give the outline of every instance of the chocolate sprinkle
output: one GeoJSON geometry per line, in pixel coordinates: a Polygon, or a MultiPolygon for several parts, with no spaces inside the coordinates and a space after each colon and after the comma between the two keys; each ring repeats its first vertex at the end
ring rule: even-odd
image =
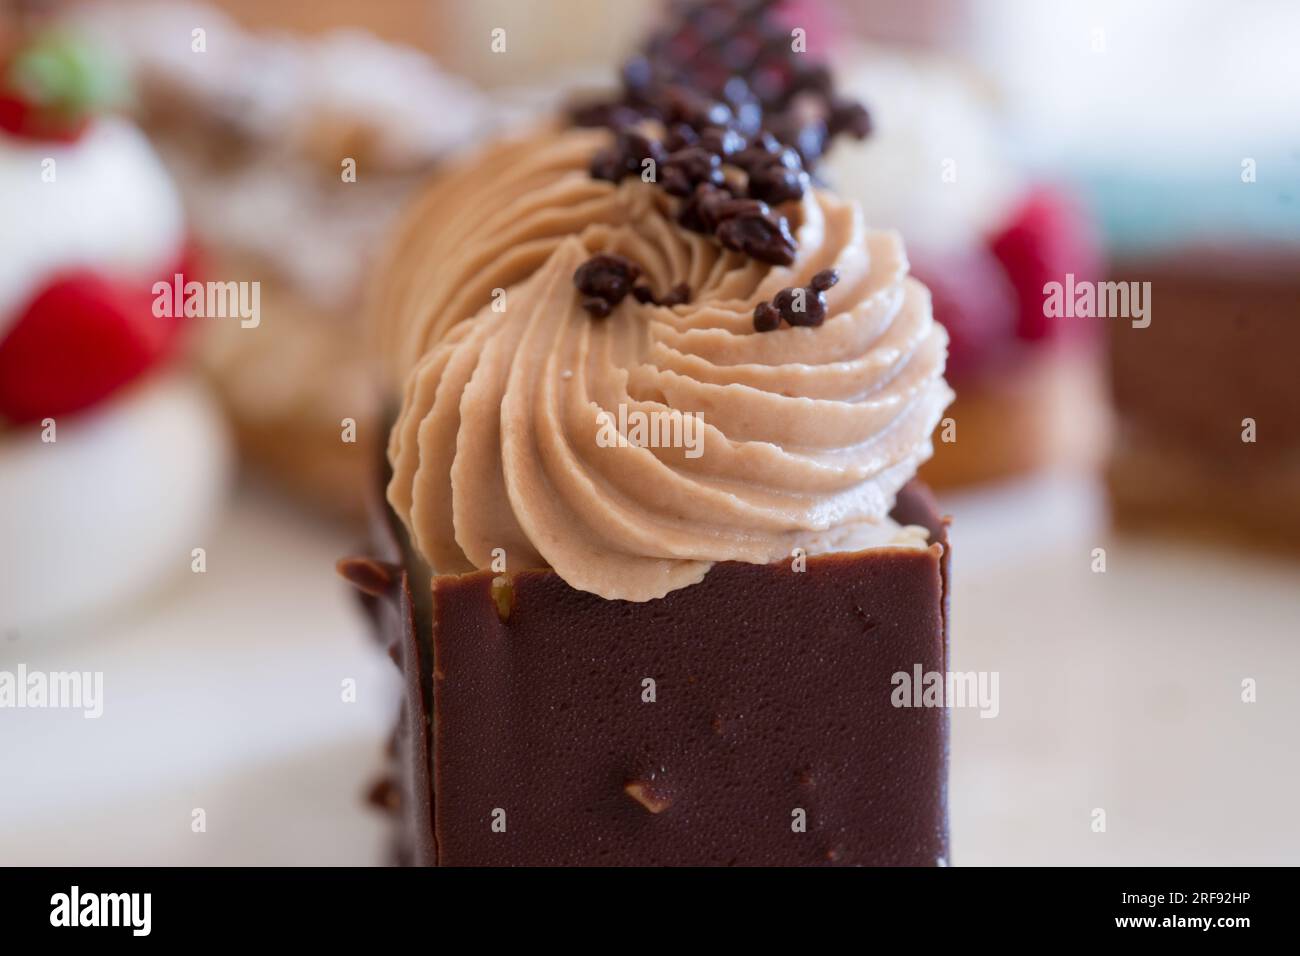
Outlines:
{"type": "Polygon", "coordinates": [[[677,219],[680,225],[689,230],[711,235],[721,220],[717,214],[720,203],[731,198],[731,194],[725,190],[708,184],[700,184],[691,195],[690,199],[684,204],[678,214],[677,219]]]}
{"type": "Polygon", "coordinates": [[[580,105],[570,114],[577,125],[608,127],[617,133],[614,145],[593,158],[591,175],[616,183],[627,175],[640,175],[648,159],[655,161],[657,182],[668,194],[684,199],[676,218],[685,229],[713,235],[726,247],[771,264],[792,264],[796,247],[786,218],[769,207],[800,199],[811,182],[811,170],[833,138],[844,133],[861,138],[870,132],[870,116],[860,104],[837,96],[829,68],[792,49],[789,28],[774,14],[780,0],[716,0],[674,4],[677,22],[654,35],[621,70],[622,94],[617,100],[580,105]],[[645,134],[645,121],[655,121],[668,131],[660,142],[645,134]],[[725,202],[740,199],[759,202],[763,209],[730,207],[725,202]]]}
{"type": "Polygon", "coordinates": [[[729,158],[747,148],[747,140],[736,130],[724,127],[708,127],[701,132],[698,143],[710,153],[722,158],[729,158]]]}
{"type": "Polygon", "coordinates": [[[773,304],[784,320],[791,326],[805,326],[812,327],[819,326],[824,322],[826,313],[826,300],[824,294],[810,287],[806,287],[802,289],[788,288],[781,290],[773,300],[773,304]]]}
{"type": "Polygon", "coordinates": [[[689,197],[698,185],[705,184],[721,187],[726,183],[721,166],[721,159],[717,154],[709,152],[703,145],[690,146],[670,154],[662,162],[663,186],[670,194],[682,197],[689,197]]]}
{"type": "Polygon", "coordinates": [[[613,304],[606,299],[595,297],[584,297],[581,301],[583,308],[595,318],[604,318],[608,317],[612,310],[613,304]]]}
{"type": "Polygon", "coordinates": [[[773,331],[778,328],[782,320],[794,327],[817,327],[824,323],[827,310],[825,292],[839,282],[839,275],[836,269],[826,269],[815,274],[807,287],[788,287],[779,291],[771,302],[761,302],[754,310],[754,327],[757,332],[773,331]]]}
{"type": "Polygon", "coordinates": [[[604,180],[616,183],[622,179],[625,171],[625,166],[621,154],[614,150],[604,150],[597,153],[593,158],[589,168],[590,175],[595,179],[604,180]]]}
{"type": "Polygon", "coordinates": [[[778,204],[800,198],[808,184],[807,173],[790,169],[776,161],[750,171],[747,190],[749,195],[769,203],[778,204]]]}
{"type": "Polygon", "coordinates": [[[608,316],[614,307],[620,303],[632,289],[633,285],[640,276],[641,270],[638,265],[625,257],[614,254],[596,254],[577,268],[573,277],[574,284],[584,296],[582,306],[594,316],[602,318],[608,316]]]}
{"type": "Polygon", "coordinates": [[[768,213],[740,215],[725,219],[717,228],[715,234],[726,248],[741,252],[761,261],[779,265],[789,265],[794,262],[796,246],[785,219],[768,213]]]}
{"type": "Polygon", "coordinates": [[[837,270],[833,269],[828,269],[817,272],[812,278],[810,282],[810,287],[820,292],[827,291],[839,281],[839,275],[837,270]]]}

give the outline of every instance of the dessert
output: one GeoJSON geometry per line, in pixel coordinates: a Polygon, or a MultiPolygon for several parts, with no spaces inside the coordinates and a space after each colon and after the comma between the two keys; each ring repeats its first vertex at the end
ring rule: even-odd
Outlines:
{"type": "Polygon", "coordinates": [[[82,11],[79,27],[112,47],[126,63],[140,86],[139,118],[177,182],[209,275],[225,280],[258,281],[263,320],[255,332],[216,323],[203,327],[197,352],[230,416],[245,460],[302,501],[336,516],[361,518],[365,497],[357,493],[383,440],[368,381],[360,324],[365,276],[394,218],[432,168],[451,152],[474,141],[495,124],[495,108],[466,84],[444,73],[423,54],[350,30],[310,37],[246,31],[212,6],[166,2],[117,5],[82,11]],[[190,31],[197,22],[206,29],[207,52],[196,56],[190,49],[190,31]],[[356,426],[344,441],[346,419],[356,426]]]}
{"type": "Polygon", "coordinates": [[[1099,460],[1105,429],[1104,399],[1095,323],[1048,318],[1043,307],[1045,283],[1097,279],[1100,255],[1091,223],[1068,189],[1031,180],[1017,170],[997,126],[993,100],[978,74],[934,54],[906,53],[876,46],[842,46],[837,55],[849,92],[871,96],[875,130],[868,141],[843,140],[828,157],[828,180],[843,194],[860,202],[871,223],[900,229],[907,238],[913,273],[931,289],[936,316],[951,336],[947,376],[959,395],[947,415],[955,427],[937,437],[935,456],[921,469],[921,477],[937,488],[971,485],[1055,467],[1089,465],[1099,460]]]}
{"type": "Polygon", "coordinates": [[[140,130],[104,110],[119,93],[120,83],[93,50],[61,34],[44,33],[22,42],[0,63],[0,195],[5,213],[0,225],[0,418],[14,425],[75,412],[105,400],[162,362],[175,348],[180,323],[152,315],[153,281],[185,271],[184,218],[173,186],[140,130]]]}
{"type": "Polygon", "coordinates": [[[173,371],[184,323],[154,310],[155,284],[187,273],[186,236],[180,201],[161,164],[138,128],[106,111],[122,86],[96,52],[63,34],[20,30],[0,53],[0,386],[0,495],[23,506],[5,507],[0,530],[9,561],[0,580],[0,630],[21,630],[98,607],[154,584],[169,569],[181,569],[221,498],[226,468],[226,442],[213,403],[203,390],[173,371]]]}
{"type": "Polygon", "coordinates": [[[1133,530],[1162,530],[1296,553],[1300,540],[1300,402],[1293,362],[1300,311],[1300,245],[1255,243],[1231,250],[1208,242],[1125,256],[1115,270],[1118,281],[1150,283],[1151,321],[1144,326],[1123,319],[1110,326],[1109,371],[1117,418],[1116,438],[1106,477],[1116,524],[1133,530]]]}
{"type": "Polygon", "coordinates": [[[930,434],[952,397],[942,373],[948,337],[932,317],[927,289],[909,276],[900,236],[868,227],[858,207],[812,184],[817,158],[838,133],[866,134],[866,111],[838,95],[825,68],[799,58],[768,2],[690,6],[624,67],[622,94],[494,146],[440,174],[398,231],[371,310],[386,388],[395,408],[375,557],[345,560],[339,570],[363,591],[407,683],[390,782],[375,795],[399,817],[399,859],[432,864],[941,864],[947,860],[945,710],[894,707],[891,674],[947,667],[947,527],[913,473],[930,453],[930,434]]]}
{"type": "Polygon", "coordinates": [[[1285,136],[1261,119],[1246,137],[1252,143],[1225,176],[1209,153],[1169,139],[1171,153],[1152,143],[1145,162],[1114,166],[1098,163],[1089,171],[1093,191],[1112,251],[1113,277],[1142,298],[1142,314],[1106,321],[1110,387],[1117,429],[1106,474],[1113,520],[1122,529],[1295,555],[1300,538],[1300,402],[1293,362],[1300,311],[1300,222],[1294,214],[1294,184],[1300,174],[1300,159],[1285,136]]]}
{"type": "Polygon", "coordinates": [[[947,670],[947,531],[928,495],[913,483],[901,492],[894,517],[930,531],[932,549],[889,549],[811,557],[802,576],[784,564],[717,564],[701,583],[642,604],[606,600],[571,588],[552,572],[526,571],[510,577],[510,612],[503,621],[491,571],[435,578],[432,596],[418,593],[428,580],[407,570],[390,528],[381,529],[385,559],[343,561],[343,574],[364,590],[380,637],[405,676],[405,688],[392,753],[392,775],[375,788],[374,798],[395,820],[394,859],[405,865],[721,865],[808,864],[943,865],[949,856],[946,807],[947,715],[943,709],[895,709],[887,692],[892,673],[947,670]],[[493,810],[505,810],[505,833],[492,830],[493,810]],[[791,829],[798,810],[807,812],[806,832],[791,829]],[[655,703],[645,703],[646,678],[655,680],[655,703]]]}

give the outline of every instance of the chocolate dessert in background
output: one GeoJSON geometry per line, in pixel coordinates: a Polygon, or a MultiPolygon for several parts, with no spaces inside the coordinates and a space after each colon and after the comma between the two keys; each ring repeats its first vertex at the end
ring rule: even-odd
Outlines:
{"type": "Polygon", "coordinates": [[[1126,258],[1117,270],[1117,280],[1150,284],[1151,322],[1144,328],[1122,320],[1110,326],[1110,379],[1120,424],[1107,476],[1114,517],[1121,528],[1195,535],[1300,553],[1300,397],[1295,361],[1300,345],[1300,243],[1289,249],[1282,245],[1233,248],[1206,246],[1180,248],[1160,256],[1126,258]]]}
{"type": "Polygon", "coordinates": [[[1300,156],[1284,137],[1258,132],[1248,137],[1250,155],[1229,159],[1203,150],[1159,164],[1097,169],[1092,176],[1093,197],[1111,239],[1114,278],[1144,296],[1144,315],[1136,321],[1123,317],[1106,320],[1109,378],[1117,428],[1106,476],[1113,518],[1118,528],[1293,555],[1300,552],[1300,395],[1294,361],[1300,337],[1300,220],[1295,211],[1300,156]]]}
{"type": "Polygon", "coordinates": [[[374,789],[373,800],[396,814],[398,859],[429,865],[690,864],[945,865],[948,859],[946,701],[897,696],[898,678],[947,672],[949,546],[945,521],[913,474],[931,452],[930,435],[953,395],[942,377],[947,339],[895,233],[874,230],[854,205],[817,186],[817,163],[834,137],[869,133],[869,113],[839,93],[826,67],[794,50],[776,2],[672,4],[672,21],[627,62],[617,96],[578,102],[569,114],[442,170],[404,219],[378,282],[372,316],[385,398],[397,408],[388,448],[387,505],[374,514],[376,556],[340,561],[340,573],[358,587],[406,681],[391,778],[374,789]],[[699,442],[646,439],[633,417],[699,427],[699,442]]]}

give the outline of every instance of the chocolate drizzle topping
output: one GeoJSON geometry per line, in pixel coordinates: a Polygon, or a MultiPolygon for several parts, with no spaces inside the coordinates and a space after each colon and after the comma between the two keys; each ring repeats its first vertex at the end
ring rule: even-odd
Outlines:
{"type": "MultiPolygon", "coordinates": [[[[790,265],[797,249],[786,217],[772,207],[802,198],[811,181],[810,173],[834,136],[846,133],[861,139],[870,133],[870,117],[861,104],[838,97],[828,67],[793,49],[791,28],[776,15],[781,0],[715,0],[673,3],[674,24],[654,34],[621,70],[622,92],[617,99],[583,104],[571,112],[576,125],[608,127],[616,133],[613,144],[593,157],[591,175],[613,182],[654,169],[653,180],[670,195],[683,199],[676,216],[683,228],[715,236],[724,246],[769,264],[790,265]]],[[[592,303],[593,315],[603,307],[592,303]]]]}

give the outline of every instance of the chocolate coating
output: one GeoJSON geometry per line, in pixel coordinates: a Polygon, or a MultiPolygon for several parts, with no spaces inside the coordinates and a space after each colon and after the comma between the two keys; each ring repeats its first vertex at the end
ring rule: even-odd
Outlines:
{"type": "MultiPolygon", "coordinates": [[[[492,596],[492,572],[434,578],[431,619],[417,622],[409,598],[381,623],[400,644],[408,691],[431,675],[432,746],[412,739],[405,750],[413,768],[423,747],[431,751],[432,800],[414,776],[402,781],[406,839],[416,843],[415,861],[447,865],[855,865],[932,865],[948,856],[946,793],[948,718],[946,710],[895,708],[891,702],[893,672],[947,669],[947,530],[924,487],[913,483],[900,494],[895,519],[928,526],[938,547],[817,556],[799,573],[786,562],[770,565],[718,564],[701,583],[646,603],[611,602],[571,588],[549,570],[512,574],[513,607],[503,622],[492,596]],[[416,638],[432,635],[432,676],[416,638]],[[806,833],[791,828],[797,809],[806,813],[806,833]],[[654,679],[655,702],[644,702],[645,679],[654,679]],[[505,832],[492,827],[496,810],[504,810],[505,832]]],[[[425,725],[408,693],[404,733],[419,739],[425,725]]]]}

